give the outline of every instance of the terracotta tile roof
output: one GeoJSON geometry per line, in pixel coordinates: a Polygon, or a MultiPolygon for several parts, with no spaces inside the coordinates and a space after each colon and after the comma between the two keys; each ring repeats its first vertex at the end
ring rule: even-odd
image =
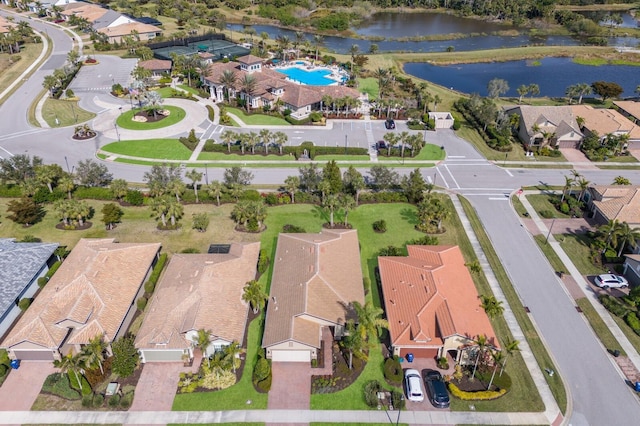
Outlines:
{"type": "Polygon", "coordinates": [[[170,70],[172,67],[172,61],[170,60],[151,59],[151,60],[142,61],[138,62],[138,66],[152,71],[159,70],[170,70]]]}
{"type": "Polygon", "coordinates": [[[343,324],[353,314],[344,308],[354,300],[364,304],[364,295],[357,230],[324,230],[318,234],[279,234],[276,251],[269,302],[267,309],[262,346],[267,347],[286,341],[293,340],[320,348],[320,327],[328,323],[343,324]]]}
{"type": "Polygon", "coordinates": [[[633,227],[640,227],[640,186],[612,185],[596,185],[589,188],[593,197],[592,203],[602,214],[606,220],[617,220],[620,222],[626,222],[633,227]]]}
{"type": "MultiPolygon", "coordinates": [[[[258,83],[256,89],[255,96],[269,99],[267,94],[270,94],[270,89],[277,88],[283,88],[284,92],[281,98],[284,102],[297,108],[321,102],[323,96],[328,95],[334,98],[349,96],[356,99],[360,97],[360,93],[355,89],[344,86],[322,86],[300,85],[286,80],[286,75],[272,69],[263,67],[260,71],[255,71],[251,73],[258,83]]],[[[217,62],[209,65],[208,70],[208,76],[205,80],[214,84],[219,84],[220,79],[225,70],[231,70],[235,72],[239,83],[247,72],[241,70],[238,62],[217,62]]],[[[249,57],[257,58],[255,56],[247,55],[249,57]]],[[[236,90],[239,88],[239,84],[237,84],[236,90]]]]}
{"type": "Polygon", "coordinates": [[[614,101],[613,103],[621,110],[625,111],[628,114],[634,117],[640,121],[640,102],[636,101],[614,101]]]}
{"type": "Polygon", "coordinates": [[[216,337],[229,341],[237,341],[242,345],[245,326],[249,306],[242,300],[243,288],[247,282],[255,278],[260,243],[234,243],[229,254],[174,254],[158,285],[146,311],[146,315],[135,342],[138,348],[157,349],[158,347],[170,349],[183,349],[192,346],[184,337],[187,332],[203,329],[208,330],[216,337]]]}
{"type": "Polygon", "coordinates": [[[4,34],[9,33],[11,29],[17,27],[17,24],[14,23],[7,20],[2,16],[0,16],[0,34],[4,34]]]}
{"type": "Polygon", "coordinates": [[[263,63],[263,59],[254,55],[249,54],[249,55],[242,56],[236,59],[237,62],[248,65],[259,63],[263,63]]]}
{"type": "Polygon", "coordinates": [[[611,134],[628,134],[630,140],[640,140],[640,127],[632,122],[617,111],[613,109],[595,108],[589,105],[573,105],[571,107],[575,116],[583,117],[584,121],[584,127],[588,129],[592,132],[595,131],[602,137],[611,134]]]}
{"type": "Polygon", "coordinates": [[[139,35],[140,34],[160,33],[162,30],[155,26],[138,22],[132,22],[110,27],[101,28],[97,31],[111,37],[119,37],[131,35],[133,31],[137,31],[139,35]]]}
{"type": "Polygon", "coordinates": [[[390,328],[391,343],[395,347],[409,346],[414,347],[422,345],[431,347],[443,345],[445,339],[451,336],[474,338],[479,335],[486,335],[491,344],[498,346],[496,336],[487,316],[480,306],[477,291],[465,264],[461,251],[458,246],[407,246],[409,257],[378,257],[385,308],[390,328]]]}
{"type": "Polygon", "coordinates": [[[135,296],[160,248],[160,243],[117,243],[112,239],[81,239],[71,253],[33,303],[16,324],[2,343],[2,347],[10,347],[25,342],[53,349],[59,348],[64,342],[82,344],[86,343],[97,334],[103,333],[107,342],[112,341],[134,301],[135,296]],[[74,330],[68,335],[69,327],[74,330]]]}
{"type": "Polygon", "coordinates": [[[104,15],[109,11],[97,5],[85,3],[76,3],[74,4],[70,4],[65,10],[61,11],[61,14],[67,16],[75,15],[79,17],[85,18],[88,22],[92,23],[104,15]]]}

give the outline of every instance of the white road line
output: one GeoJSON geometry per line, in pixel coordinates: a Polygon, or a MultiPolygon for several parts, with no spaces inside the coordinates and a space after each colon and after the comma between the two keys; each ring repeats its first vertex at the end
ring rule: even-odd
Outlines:
{"type": "Polygon", "coordinates": [[[446,157],[448,158],[446,159],[463,159],[467,157],[465,156],[455,156],[451,155],[446,157]]]}
{"type": "Polygon", "coordinates": [[[505,168],[506,169],[502,169],[511,177],[513,177],[513,175],[509,170],[505,168]]]}
{"type": "MultiPolygon", "coordinates": [[[[446,187],[446,188],[450,188],[450,187],[444,176],[440,171],[438,167],[436,167],[436,171],[440,176],[446,187]]],[[[435,177],[434,179],[434,185],[435,183],[435,177]]]]}
{"type": "Polygon", "coordinates": [[[10,155],[8,156],[13,156],[13,154],[7,150],[2,147],[0,147],[0,149],[4,151],[8,154],[10,155]]]}
{"type": "Polygon", "coordinates": [[[516,188],[470,188],[464,187],[466,188],[462,188],[466,191],[493,191],[506,193],[510,193],[516,188]]]}
{"type": "Polygon", "coordinates": [[[496,192],[488,193],[469,193],[463,192],[466,190],[464,189],[463,189],[459,192],[465,195],[464,196],[468,197],[472,196],[493,197],[500,197],[500,199],[509,199],[509,194],[507,193],[494,193],[496,192]]]}
{"type": "Polygon", "coordinates": [[[500,201],[509,201],[509,198],[507,197],[502,197],[498,198],[494,197],[490,197],[487,199],[491,200],[500,201]]]}
{"type": "MultiPolygon", "coordinates": [[[[450,166],[460,166],[464,167],[475,166],[493,166],[493,164],[487,162],[481,163],[452,163],[448,161],[445,163],[450,166]]],[[[474,161],[479,161],[477,160],[476,160],[474,161]]]]}
{"type": "Polygon", "coordinates": [[[448,164],[444,164],[445,169],[446,169],[450,176],[453,182],[459,190],[460,187],[452,173],[450,171],[447,165],[448,164]]]}

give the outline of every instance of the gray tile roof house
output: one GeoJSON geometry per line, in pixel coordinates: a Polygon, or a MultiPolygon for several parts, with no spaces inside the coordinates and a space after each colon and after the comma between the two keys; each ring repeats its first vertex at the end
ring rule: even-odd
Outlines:
{"type": "Polygon", "coordinates": [[[54,251],[58,248],[58,243],[18,243],[13,239],[0,239],[0,337],[4,334],[20,313],[17,303],[20,299],[33,296],[37,290],[37,279],[48,271],[54,251]]]}

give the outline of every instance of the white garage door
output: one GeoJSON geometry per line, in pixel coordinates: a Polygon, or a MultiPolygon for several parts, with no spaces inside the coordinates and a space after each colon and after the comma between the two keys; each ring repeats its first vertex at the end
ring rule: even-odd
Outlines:
{"type": "Polygon", "coordinates": [[[272,362],[311,362],[311,352],[307,350],[273,350],[271,356],[272,354],[272,362]]]}
{"type": "Polygon", "coordinates": [[[141,351],[145,362],[177,362],[182,361],[183,350],[145,350],[141,351]]]}

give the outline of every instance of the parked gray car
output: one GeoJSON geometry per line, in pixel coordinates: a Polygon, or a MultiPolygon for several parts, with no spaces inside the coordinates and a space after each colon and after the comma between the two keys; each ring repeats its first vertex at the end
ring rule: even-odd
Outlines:
{"type": "Polygon", "coordinates": [[[431,403],[437,408],[448,408],[450,405],[450,399],[445,382],[443,380],[441,374],[437,371],[432,370],[427,372],[425,379],[425,383],[431,403]]]}

